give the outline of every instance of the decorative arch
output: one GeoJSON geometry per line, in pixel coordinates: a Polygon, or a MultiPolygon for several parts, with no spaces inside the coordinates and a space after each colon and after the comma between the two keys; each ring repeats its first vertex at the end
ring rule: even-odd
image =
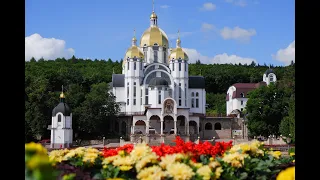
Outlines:
{"type": "Polygon", "coordinates": [[[157,69],[165,69],[168,71],[166,72],[171,72],[169,68],[166,66],[160,63],[154,63],[150,65],[145,68],[144,73],[147,74],[153,70],[158,70],[155,68],[157,64],[158,66],[159,64],[159,68],[157,69]],[[160,68],[161,67],[163,68],[160,68]]]}
{"type": "Polygon", "coordinates": [[[142,120],[138,120],[139,121],[136,121],[135,125],[138,126],[136,125],[144,126],[147,124],[142,120]]]}
{"type": "Polygon", "coordinates": [[[177,112],[176,113],[177,106],[176,101],[172,98],[166,98],[163,102],[162,108],[162,112],[165,114],[172,114],[172,113],[176,114],[177,112]]]}
{"type": "Polygon", "coordinates": [[[205,130],[212,130],[212,124],[209,122],[208,121],[205,125],[205,130]]]}
{"type": "Polygon", "coordinates": [[[170,74],[166,71],[162,69],[156,69],[151,71],[147,74],[146,75],[143,80],[143,84],[145,85],[148,78],[148,77],[154,73],[158,72],[162,72],[168,76],[168,78],[165,78],[168,82],[171,87],[174,83],[173,79],[171,75],[172,74],[170,74]]]}
{"type": "Polygon", "coordinates": [[[214,130],[221,130],[221,123],[218,122],[214,124],[214,130]]]}

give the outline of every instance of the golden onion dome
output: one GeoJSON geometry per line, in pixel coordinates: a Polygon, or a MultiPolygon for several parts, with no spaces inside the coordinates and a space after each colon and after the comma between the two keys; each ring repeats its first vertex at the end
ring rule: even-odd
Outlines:
{"type": "Polygon", "coordinates": [[[181,47],[176,47],[178,48],[172,49],[170,56],[169,54],[169,61],[174,60],[180,60],[178,59],[185,60],[189,60],[188,56],[183,50],[181,47]]]}
{"type": "Polygon", "coordinates": [[[159,46],[163,46],[168,48],[169,47],[169,43],[168,38],[164,31],[158,27],[156,26],[152,26],[145,30],[145,31],[141,37],[140,42],[140,47],[147,46],[154,46],[154,44],[158,44],[159,46]]]}
{"type": "Polygon", "coordinates": [[[155,12],[152,12],[151,16],[150,14],[150,19],[154,19],[155,18],[156,20],[157,16],[155,12]]]}
{"type": "Polygon", "coordinates": [[[144,55],[137,46],[131,46],[126,52],[123,62],[123,63],[129,58],[137,58],[144,59],[144,55]]]}
{"type": "Polygon", "coordinates": [[[65,98],[65,96],[63,92],[60,94],[60,98],[65,98]]]}

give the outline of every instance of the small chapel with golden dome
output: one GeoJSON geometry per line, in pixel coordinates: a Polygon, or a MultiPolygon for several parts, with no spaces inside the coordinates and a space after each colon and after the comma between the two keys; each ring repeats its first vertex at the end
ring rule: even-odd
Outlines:
{"type": "Polygon", "coordinates": [[[120,132],[133,140],[138,137],[143,138],[147,141],[156,141],[163,142],[177,135],[186,137],[187,139],[191,136],[197,137],[200,136],[201,126],[201,119],[204,118],[206,111],[206,100],[205,81],[203,76],[189,76],[188,71],[188,56],[181,46],[181,40],[179,34],[174,48],[170,48],[168,37],[164,31],[158,25],[158,17],[154,10],[150,16],[150,26],[145,30],[140,38],[140,43],[137,44],[138,39],[136,38],[135,33],[130,46],[124,55],[122,67],[122,74],[113,74],[110,86],[110,90],[114,95],[121,109],[115,126],[119,127],[120,132]]]}

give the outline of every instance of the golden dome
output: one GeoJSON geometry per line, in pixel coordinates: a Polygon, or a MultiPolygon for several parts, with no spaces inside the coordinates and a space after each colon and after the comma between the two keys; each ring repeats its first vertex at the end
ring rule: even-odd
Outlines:
{"type": "Polygon", "coordinates": [[[152,12],[151,16],[150,14],[150,19],[157,18],[157,16],[155,12],[152,12]]]}
{"type": "Polygon", "coordinates": [[[154,46],[155,42],[156,43],[160,46],[164,46],[168,48],[169,47],[169,43],[168,38],[164,31],[158,27],[156,26],[151,26],[144,32],[140,40],[140,47],[143,47],[144,45],[149,46],[154,46]]]}
{"type": "Polygon", "coordinates": [[[133,57],[137,58],[144,59],[144,55],[139,49],[137,46],[131,46],[127,51],[124,58],[123,62],[125,62],[129,56],[129,58],[135,58],[133,57]]]}
{"type": "Polygon", "coordinates": [[[60,98],[65,98],[65,96],[63,92],[60,94],[60,98]]]}
{"type": "Polygon", "coordinates": [[[170,55],[169,56],[169,61],[172,60],[180,60],[178,59],[184,60],[188,60],[188,55],[184,52],[182,48],[178,47],[172,50],[170,55]]]}

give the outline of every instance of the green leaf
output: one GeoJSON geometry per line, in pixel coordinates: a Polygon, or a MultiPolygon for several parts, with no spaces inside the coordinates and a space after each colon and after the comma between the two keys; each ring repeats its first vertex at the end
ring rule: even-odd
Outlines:
{"type": "Polygon", "coordinates": [[[242,180],[243,179],[247,179],[248,175],[248,173],[246,172],[244,172],[240,174],[240,179],[242,180]]]}

